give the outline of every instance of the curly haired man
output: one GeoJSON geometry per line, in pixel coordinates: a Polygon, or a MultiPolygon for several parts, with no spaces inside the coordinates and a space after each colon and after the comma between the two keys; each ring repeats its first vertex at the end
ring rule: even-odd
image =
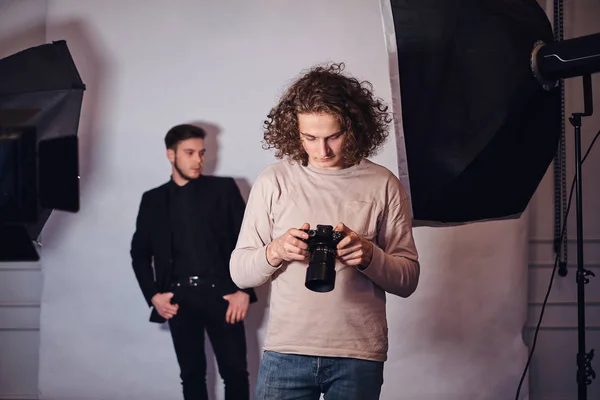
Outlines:
{"type": "Polygon", "coordinates": [[[386,292],[406,298],[416,290],[420,272],[406,192],[395,175],[385,168],[368,160],[384,143],[392,119],[387,106],[374,96],[371,83],[345,75],[343,63],[314,67],[303,74],[288,88],[265,122],[264,149],[274,148],[280,161],[263,171],[252,187],[237,244],[230,261],[231,277],[240,288],[258,287],[270,280],[272,285],[269,319],[255,395],[256,400],[319,399],[322,392],[327,400],[367,400],[379,398],[383,379],[383,365],[387,358],[388,334],[386,315],[386,292]],[[305,284],[309,257],[307,229],[314,229],[318,225],[330,225],[344,234],[337,246],[334,289],[326,292],[309,290],[305,284]]]}

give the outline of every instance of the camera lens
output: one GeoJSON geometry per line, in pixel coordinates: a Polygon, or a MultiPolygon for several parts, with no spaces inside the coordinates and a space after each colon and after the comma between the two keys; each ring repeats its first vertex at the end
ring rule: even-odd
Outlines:
{"type": "Polygon", "coordinates": [[[335,277],[336,273],[335,266],[336,253],[335,249],[323,244],[318,244],[311,254],[309,264],[306,275],[305,286],[310,290],[317,292],[328,292],[334,289],[335,277]]]}

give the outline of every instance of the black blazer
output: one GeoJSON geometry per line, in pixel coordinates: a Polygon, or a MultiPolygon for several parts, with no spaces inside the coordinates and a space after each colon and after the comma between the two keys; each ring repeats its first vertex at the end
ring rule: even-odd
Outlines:
{"type": "MultiPolygon", "coordinates": [[[[173,268],[171,242],[171,235],[169,215],[169,183],[143,193],[136,222],[136,229],[132,239],[130,253],[134,272],[142,292],[151,309],[150,322],[162,323],[166,321],[152,306],[151,299],[155,294],[167,292],[171,281],[173,268]]],[[[211,231],[215,238],[215,243],[219,246],[225,265],[220,278],[224,283],[228,293],[233,293],[239,289],[232,281],[229,270],[229,262],[230,256],[235,247],[239,233],[245,208],[245,203],[235,182],[232,178],[201,176],[202,185],[194,185],[198,201],[200,224],[211,223],[211,231]]],[[[253,289],[244,289],[250,296],[250,302],[254,303],[257,299],[253,289]]]]}

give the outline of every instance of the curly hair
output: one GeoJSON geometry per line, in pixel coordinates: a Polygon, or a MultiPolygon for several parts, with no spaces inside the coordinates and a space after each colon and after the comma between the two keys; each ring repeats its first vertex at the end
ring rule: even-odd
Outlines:
{"type": "Polygon", "coordinates": [[[372,84],[367,81],[361,81],[343,74],[344,63],[312,67],[293,83],[285,92],[276,106],[272,108],[264,123],[264,137],[263,146],[265,150],[276,148],[275,156],[280,159],[284,157],[301,162],[305,167],[308,162],[308,155],[303,148],[298,127],[298,114],[325,113],[336,117],[346,135],[342,149],[344,161],[348,166],[353,165],[368,157],[375,155],[389,134],[389,124],[392,120],[392,116],[383,100],[374,96],[372,84]]]}

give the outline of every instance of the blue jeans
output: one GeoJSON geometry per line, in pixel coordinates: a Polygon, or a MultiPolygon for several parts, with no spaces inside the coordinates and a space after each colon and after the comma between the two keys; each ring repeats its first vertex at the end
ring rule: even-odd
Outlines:
{"type": "Polygon", "coordinates": [[[322,392],[325,400],[375,400],[379,399],[383,378],[383,362],[372,361],[350,358],[320,357],[278,353],[270,351],[265,351],[260,366],[254,400],[318,400],[322,392]]]}

